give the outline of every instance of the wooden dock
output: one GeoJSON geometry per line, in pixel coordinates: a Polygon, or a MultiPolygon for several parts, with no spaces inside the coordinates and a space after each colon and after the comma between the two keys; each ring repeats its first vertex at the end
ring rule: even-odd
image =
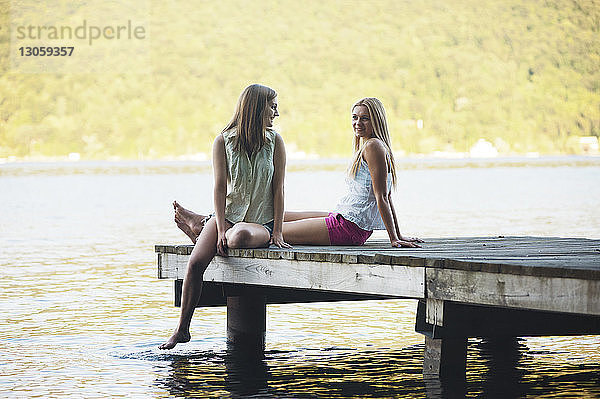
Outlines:
{"type": "MultiPolygon", "coordinates": [[[[253,342],[260,347],[264,346],[266,304],[325,301],[406,298],[419,300],[415,330],[425,335],[424,374],[447,375],[465,371],[467,337],[501,338],[522,336],[600,334],[600,240],[540,237],[469,237],[428,239],[420,249],[396,249],[389,247],[387,240],[370,240],[362,247],[338,247],[296,246],[291,250],[275,248],[229,250],[229,257],[215,257],[204,275],[205,285],[199,306],[228,306],[228,339],[232,344],[253,342]]],[[[175,304],[179,305],[182,283],[192,245],[157,245],[159,278],[175,280],[175,304]]]]}

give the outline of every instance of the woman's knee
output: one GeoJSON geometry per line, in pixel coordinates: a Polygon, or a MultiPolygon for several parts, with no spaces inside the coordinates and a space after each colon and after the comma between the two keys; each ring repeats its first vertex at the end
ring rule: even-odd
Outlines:
{"type": "Polygon", "coordinates": [[[230,230],[230,233],[227,238],[227,244],[229,248],[246,248],[251,243],[252,239],[252,233],[250,230],[243,227],[239,227],[235,226],[238,227],[230,230]]]}
{"type": "Polygon", "coordinates": [[[210,262],[203,258],[205,257],[197,256],[198,257],[191,256],[188,262],[188,273],[191,273],[203,275],[204,272],[208,266],[210,262]]]}

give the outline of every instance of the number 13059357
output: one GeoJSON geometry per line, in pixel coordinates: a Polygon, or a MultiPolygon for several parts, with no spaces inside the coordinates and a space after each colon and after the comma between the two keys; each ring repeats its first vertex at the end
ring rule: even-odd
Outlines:
{"type": "Polygon", "coordinates": [[[74,49],[74,47],[68,47],[63,46],[63,47],[19,47],[20,56],[35,56],[33,57],[42,56],[72,56],[74,49]]]}

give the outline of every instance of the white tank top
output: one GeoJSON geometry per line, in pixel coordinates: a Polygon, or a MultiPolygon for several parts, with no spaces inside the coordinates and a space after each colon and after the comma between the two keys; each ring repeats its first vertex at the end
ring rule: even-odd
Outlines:
{"type": "MultiPolygon", "coordinates": [[[[348,192],[339,202],[334,211],[341,214],[344,218],[354,223],[363,230],[377,230],[386,229],[379,212],[374,192],[370,172],[366,162],[362,158],[360,166],[356,175],[353,179],[351,176],[346,177],[346,183],[348,192]]],[[[387,193],[391,192],[392,182],[392,175],[388,171],[387,176],[387,193]]]]}

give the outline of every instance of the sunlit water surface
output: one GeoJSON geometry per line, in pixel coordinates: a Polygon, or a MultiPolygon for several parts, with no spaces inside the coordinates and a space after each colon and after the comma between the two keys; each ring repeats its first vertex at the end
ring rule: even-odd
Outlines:
{"type": "MultiPolygon", "coordinates": [[[[414,332],[414,301],[373,301],[324,304],[277,305],[268,307],[267,353],[264,360],[244,359],[226,351],[224,307],[198,310],[192,325],[192,341],[166,353],[156,348],[174,328],[179,310],[173,307],[173,283],[157,279],[154,243],[186,243],[186,237],[172,224],[172,199],[196,210],[210,211],[212,179],[208,165],[191,163],[100,162],[69,164],[0,164],[0,396],[19,397],[309,397],[441,397],[440,388],[421,377],[423,337],[414,332]]],[[[496,162],[490,165],[416,162],[401,165],[395,203],[404,233],[424,237],[519,235],[564,236],[600,238],[600,162],[594,159],[583,162],[560,161],[537,164],[496,162]]],[[[487,343],[470,339],[466,388],[462,388],[468,397],[600,397],[600,339],[595,336],[520,338],[508,367],[491,363],[487,343]]],[[[290,165],[286,180],[286,204],[289,209],[331,209],[344,190],[342,162],[290,165]]],[[[451,396],[454,388],[446,389],[444,396],[451,396]]]]}

